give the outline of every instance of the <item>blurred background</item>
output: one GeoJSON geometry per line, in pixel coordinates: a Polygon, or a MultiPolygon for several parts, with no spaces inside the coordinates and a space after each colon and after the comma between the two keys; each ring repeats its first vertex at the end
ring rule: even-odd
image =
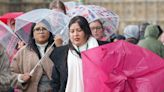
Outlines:
{"type": "MultiPolygon", "coordinates": [[[[101,6],[113,11],[117,14],[118,14],[120,18],[120,22],[118,30],[121,33],[124,27],[129,24],[140,24],[146,22],[148,22],[154,24],[159,24],[164,30],[164,0],[60,0],[65,2],[72,1],[76,1],[85,4],[92,4],[101,6]]],[[[23,12],[29,11],[33,9],[42,8],[48,8],[49,4],[52,0],[0,0],[0,15],[1,15],[8,12],[22,11],[23,12]]]]}

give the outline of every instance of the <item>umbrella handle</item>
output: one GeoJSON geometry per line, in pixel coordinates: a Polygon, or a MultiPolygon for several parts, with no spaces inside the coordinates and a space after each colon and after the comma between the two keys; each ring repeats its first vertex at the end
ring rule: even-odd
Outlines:
{"type": "Polygon", "coordinates": [[[53,46],[54,44],[54,42],[53,42],[50,47],[44,55],[35,66],[30,72],[30,76],[33,76],[33,74],[35,71],[35,70],[39,64],[43,61],[43,59],[53,46]]]}

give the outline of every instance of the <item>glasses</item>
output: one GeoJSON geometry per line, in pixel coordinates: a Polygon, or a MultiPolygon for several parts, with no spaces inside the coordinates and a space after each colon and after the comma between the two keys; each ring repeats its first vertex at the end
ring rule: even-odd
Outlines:
{"type": "Polygon", "coordinates": [[[98,31],[102,30],[102,27],[100,26],[96,26],[98,27],[91,27],[92,32],[94,30],[98,30],[98,31]]]}
{"type": "Polygon", "coordinates": [[[35,28],[34,31],[39,32],[44,32],[48,31],[46,28],[42,27],[40,28],[35,28]]]}

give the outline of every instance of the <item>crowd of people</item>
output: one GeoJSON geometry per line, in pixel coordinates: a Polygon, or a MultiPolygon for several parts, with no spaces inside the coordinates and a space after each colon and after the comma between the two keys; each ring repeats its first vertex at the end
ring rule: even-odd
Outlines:
{"type": "MultiPolygon", "coordinates": [[[[81,52],[86,51],[93,48],[112,43],[122,40],[142,48],[145,48],[158,56],[156,57],[163,59],[164,57],[164,33],[162,29],[159,25],[155,25],[150,23],[144,23],[140,25],[127,25],[124,29],[122,34],[113,33],[110,37],[107,37],[103,30],[105,30],[102,22],[98,19],[93,21],[89,23],[85,17],[81,16],[75,16],[69,21],[68,30],[69,40],[68,44],[64,45],[62,44],[63,42],[61,35],[52,36],[50,25],[44,19],[38,23],[34,23],[30,29],[31,29],[28,43],[22,42],[24,41],[19,41],[18,46],[19,48],[17,52],[14,56],[10,62],[4,48],[1,44],[0,47],[0,92],[84,92],[85,86],[84,88],[83,73],[83,66],[81,52]]],[[[49,4],[49,9],[53,10],[67,14],[65,6],[63,2],[59,0],[54,0],[49,4]]],[[[7,25],[14,30],[14,26],[7,25]]],[[[107,92],[106,90],[101,92],[107,92]]],[[[132,90],[127,92],[133,92],[132,90]]],[[[139,90],[134,92],[140,92],[139,90]]]]}

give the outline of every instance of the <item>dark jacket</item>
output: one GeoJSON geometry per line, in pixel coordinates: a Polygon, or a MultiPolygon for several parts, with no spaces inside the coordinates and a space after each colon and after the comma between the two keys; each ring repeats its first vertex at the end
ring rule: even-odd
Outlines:
{"type": "MultiPolygon", "coordinates": [[[[60,46],[62,47],[55,48],[50,56],[50,57],[54,63],[53,71],[52,74],[52,78],[51,85],[53,89],[53,92],[65,92],[65,90],[67,82],[68,73],[67,62],[67,58],[69,47],[70,46],[66,45],[64,46],[60,46]]],[[[108,43],[109,42],[98,41],[98,44],[101,45],[108,43]]]]}

